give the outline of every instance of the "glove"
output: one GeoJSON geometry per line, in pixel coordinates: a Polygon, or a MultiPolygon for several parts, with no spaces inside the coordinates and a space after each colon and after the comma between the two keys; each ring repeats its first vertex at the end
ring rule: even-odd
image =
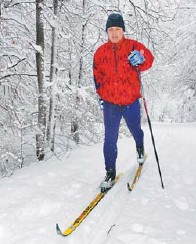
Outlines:
{"type": "Polygon", "coordinates": [[[103,104],[104,106],[104,102],[100,97],[98,102],[101,110],[105,109],[104,108],[103,104]]]}
{"type": "Polygon", "coordinates": [[[131,52],[131,53],[128,57],[128,59],[131,65],[136,66],[137,66],[144,63],[145,59],[144,57],[139,51],[135,50],[131,52]]]}

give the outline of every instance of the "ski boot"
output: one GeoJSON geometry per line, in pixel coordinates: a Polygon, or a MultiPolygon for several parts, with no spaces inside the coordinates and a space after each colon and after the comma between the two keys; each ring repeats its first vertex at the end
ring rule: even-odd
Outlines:
{"type": "Polygon", "coordinates": [[[102,192],[104,192],[111,188],[114,184],[116,175],[116,171],[112,169],[109,169],[106,173],[106,174],[105,178],[103,182],[102,181],[100,185],[101,191],[102,192]]]}
{"type": "Polygon", "coordinates": [[[141,147],[136,147],[137,153],[137,161],[139,165],[143,165],[144,161],[145,161],[144,154],[144,147],[143,146],[141,147]]]}

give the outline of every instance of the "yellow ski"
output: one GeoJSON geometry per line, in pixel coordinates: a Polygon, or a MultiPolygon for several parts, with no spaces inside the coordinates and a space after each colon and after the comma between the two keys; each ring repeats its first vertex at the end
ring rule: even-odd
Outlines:
{"type": "MultiPolygon", "coordinates": [[[[127,187],[129,191],[132,191],[136,183],[140,177],[142,170],[143,165],[144,163],[142,163],[141,165],[140,163],[136,171],[135,176],[133,180],[131,186],[128,181],[127,186],[127,187]]],[[[144,157],[144,161],[145,163],[145,161],[147,157],[147,155],[145,155],[144,157]]]]}
{"type": "MultiPolygon", "coordinates": [[[[111,188],[104,192],[100,192],[90,203],[83,211],[80,215],[66,230],[62,231],[61,230],[58,224],[56,224],[56,229],[57,233],[63,236],[67,236],[71,234],[81,223],[95,207],[100,201],[108,192],[111,188]]],[[[116,178],[115,179],[115,183],[119,181],[123,174],[118,174],[116,178]]]]}

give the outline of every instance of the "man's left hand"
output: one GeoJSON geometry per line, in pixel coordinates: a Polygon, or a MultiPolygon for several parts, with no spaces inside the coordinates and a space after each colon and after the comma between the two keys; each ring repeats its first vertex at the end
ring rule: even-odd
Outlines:
{"type": "Polygon", "coordinates": [[[141,54],[142,53],[136,50],[135,50],[133,51],[132,51],[130,55],[129,54],[128,59],[131,65],[136,66],[137,66],[144,63],[145,60],[144,56],[141,54]]]}

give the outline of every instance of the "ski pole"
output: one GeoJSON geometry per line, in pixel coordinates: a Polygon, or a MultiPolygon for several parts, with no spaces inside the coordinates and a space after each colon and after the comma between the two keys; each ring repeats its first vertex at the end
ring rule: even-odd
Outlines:
{"type": "MultiPolygon", "coordinates": [[[[161,181],[162,188],[164,189],[164,186],[162,176],[159,160],[158,155],[156,148],[154,137],[152,129],[152,126],[148,111],[147,106],[146,99],[145,99],[143,91],[142,92],[143,94],[142,95],[144,106],[144,107],[146,114],[149,127],[151,135],[152,142],[154,150],[156,160],[157,164],[160,177],[161,181]]],[[[141,77],[140,73],[138,69],[138,67],[136,67],[136,71],[137,71],[140,83],[142,85],[141,81],[141,77]]],[[[143,87],[142,88],[143,90],[143,87]]]]}

